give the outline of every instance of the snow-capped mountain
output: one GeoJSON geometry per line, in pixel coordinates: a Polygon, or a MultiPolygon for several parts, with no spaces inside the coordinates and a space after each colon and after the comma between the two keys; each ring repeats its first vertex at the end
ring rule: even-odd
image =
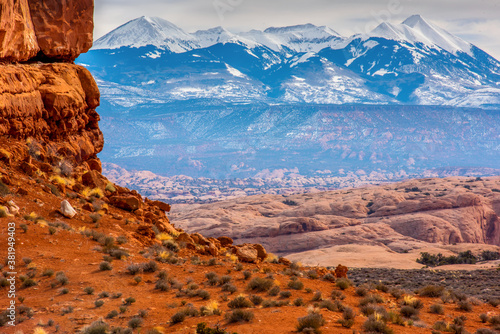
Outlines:
{"type": "Polygon", "coordinates": [[[103,98],[113,104],[125,103],[131,105],[198,99],[219,100],[224,102],[295,103],[317,103],[332,104],[355,103],[382,104],[411,104],[492,107],[500,106],[500,63],[482,50],[437,26],[418,15],[414,15],[399,24],[384,22],[369,33],[343,37],[328,27],[319,27],[311,24],[269,28],[263,31],[253,30],[241,33],[231,32],[221,27],[189,33],[163,19],[143,17],[130,21],[97,40],[90,52],[81,56],[79,62],[86,65],[105,86],[116,89],[102,89],[103,98]],[[135,88],[143,92],[136,96],[129,92],[135,88]],[[147,95],[154,96],[153,100],[143,99],[147,95]]]}
{"type": "Polygon", "coordinates": [[[430,23],[419,15],[413,15],[400,24],[396,25],[384,21],[367,35],[369,37],[377,37],[404,42],[414,45],[420,44],[430,48],[437,47],[454,54],[458,52],[464,52],[473,57],[471,44],[430,23]]]}
{"type": "Polygon", "coordinates": [[[197,40],[194,36],[185,32],[180,28],[168,21],[157,17],[149,17],[143,16],[128,22],[95,41],[93,47],[94,50],[103,49],[116,49],[122,47],[129,47],[136,48],[151,45],[162,48],[166,48],[172,52],[180,53],[199,47],[197,40]]]}

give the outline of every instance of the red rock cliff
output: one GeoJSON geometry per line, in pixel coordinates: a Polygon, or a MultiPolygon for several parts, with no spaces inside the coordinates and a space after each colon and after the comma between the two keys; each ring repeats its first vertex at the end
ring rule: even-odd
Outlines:
{"type": "Polygon", "coordinates": [[[92,44],[93,20],[93,0],[0,0],[0,135],[15,139],[35,138],[38,142],[48,145],[53,152],[67,157],[76,162],[81,162],[93,158],[103,149],[103,136],[98,127],[99,116],[95,110],[99,103],[99,93],[97,85],[89,72],[84,68],[71,63],[79,54],[88,50],[92,44]]]}

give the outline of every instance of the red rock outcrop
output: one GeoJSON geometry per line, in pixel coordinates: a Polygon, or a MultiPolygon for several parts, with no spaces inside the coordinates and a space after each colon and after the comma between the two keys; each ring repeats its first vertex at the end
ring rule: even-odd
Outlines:
{"type": "Polygon", "coordinates": [[[0,4],[0,60],[9,61],[25,61],[36,56],[39,50],[27,0],[2,0],[0,4]]]}
{"type": "Polygon", "coordinates": [[[89,50],[92,45],[93,39],[93,0],[29,0],[29,6],[38,44],[40,48],[40,53],[46,58],[68,61],[72,61],[81,54],[89,50]]]}
{"type": "Polygon", "coordinates": [[[2,0],[0,4],[0,60],[12,62],[22,62],[36,57],[41,60],[74,61],[80,54],[89,50],[93,41],[93,0],[2,0]]]}
{"type": "Polygon", "coordinates": [[[104,143],[102,133],[98,126],[99,116],[95,109],[99,103],[99,91],[90,73],[83,67],[71,64],[56,63],[48,64],[35,63],[37,64],[16,64],[0,65],[0,136],[7,136],[17,139],[26,139],[32,137],[35,141],[33,145],[39,145],[46,150],[54,151],[77,162],[81,162],[92,158],[101,151],[104,143]]]}

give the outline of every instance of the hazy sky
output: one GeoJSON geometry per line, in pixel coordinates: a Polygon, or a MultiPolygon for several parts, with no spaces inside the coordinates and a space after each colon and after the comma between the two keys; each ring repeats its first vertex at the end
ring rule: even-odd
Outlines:
{"type": "Polygon", "coordinates": [[[350,0],[346,1],[330,0],[124,0],[95,0],[95,25],[94,38],[98,38],[120,25],[130,20],[144,15],[161,17],[177,25],[188,32],[220,26],[234,32],[256,29],[264,29],[271,26],[282,26],[309,23],[328,26],[342,35],[346,36],[369,31],[383,21],[399,23],[409,16],[415,14],[420,14],[431,22],[472,43],[500,60],[500,0],[350,0]]]}

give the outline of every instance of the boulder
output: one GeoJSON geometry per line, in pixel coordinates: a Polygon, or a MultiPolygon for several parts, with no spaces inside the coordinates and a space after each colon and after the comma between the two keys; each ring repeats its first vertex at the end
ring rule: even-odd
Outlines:
{"type": "Polygon", "coordinates": [[[241,262],[257,263],[259,259],[258,256],[258,251],[251,245],[244,245],[236,248],[236,255],[241,262]]]}
{"type": "Polygon", "coordinates": [[[254,244],[253,247],[256,251],[257,250],[258,255],[257,255],[260,260],[262,261],[267,258],[267,253],[264,247],[260,244],[254,244]]]}
{"type": "Polygon", "coordinates": [[[134,196],[130,195],[116,195],[118,196],[114,196],[110,197],[110,203],[116,207],[119,208],[129,211],[134,211],[138,209],[142,206],[142,204],[140,200],[134,196]]]}
{"type": "Polygon", "coordinates": [[[103,177],[100,173],[95,170],[90,170],[82,175],[82,183],[86,186],[92,188],[99,188],[104,189],[105,187],[105,182],[103,181],[103,177]]]}
{"type": "Polygon", "coordinates": [[[197,244],[205,246],[205,245],[209,245],[209,242],[205,237],[198,233],[195,233],[191,235],[191,237],[194,241],[197,244]]]}
{"type": "Polygon", "coordinates": [[[89,50],[92,45],[93,39],[93,15],[94,7],[93,0],[28,0],[30,12],[40,52],[43,57],[55,60],[72,61],[76,59],[80,54],[89,50]]]}
{"type": "Polygon", "coordinates": [[[218,239],[222,247],[226,247],[233,244],[233,239],[229,237],[225,236],[222,236],[217,238],[217,241],[218,239]]]}
{"type": "Polygon", "coordinates": [[[193,239],[192,239],[190,235],[184,232],[177,236],[176,240],[178,243],[181,242],[188,244],[190,244],[194,245],[195,243],[193,239]]]}
{"type": "Polygon", "coordinates": [[[151,204],[157,207],[161,210],[165,212],[170,212],[171,208],[172,207],[168,204],[160,201],[151,201],[151,204]]]}
{"type": "Polygon", "coordinates": [[[90,170],[98,173],[102,173],[102,167],[101,163],[99,159],[91,159],[86,161],[88,165],[90,170]]]}
{"type": "Polygon", "coordinates": [[[71,205],[67,200],[63,200],[61,203],[60,211],[63,215],[64,216],[68,218],[73,218],[77,213],[71,205]]]}
{"type": "Polygon", "coordinates": [[[27,0],[3,0],[0,6],[0,60],[20,62],[25,61],[36,56],[39,50],[27,0]]]}

